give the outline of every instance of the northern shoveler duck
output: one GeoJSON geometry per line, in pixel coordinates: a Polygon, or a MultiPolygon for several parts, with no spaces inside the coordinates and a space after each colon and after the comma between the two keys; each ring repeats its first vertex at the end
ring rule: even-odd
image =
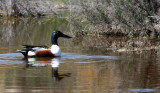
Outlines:
{"type": "Polygon", "coordinates": [[[24,48],[23,50],[17,50],[24,55],[26,57],[56,57],[61,55],[61,50],[59,46],[57,41],[59,37],[69,38],[73,38],[69,36],[64,34],[60,31],[53,31],[51,37],[52,46],[50,48],[46,46],[34,46],[28,45],[24,45],[23,44],[24,48]]]}

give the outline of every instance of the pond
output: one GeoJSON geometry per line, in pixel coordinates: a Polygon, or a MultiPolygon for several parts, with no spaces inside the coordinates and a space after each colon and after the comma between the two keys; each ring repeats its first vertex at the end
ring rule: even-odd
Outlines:
{"type": "Polygon", "coordinates": [[[105,48],[101,42],[106,41],[106,38],[103,36],[95,37],[87,36],[76,40],[68,22],[65,18],[61,17],[46,17],[44,18],[40,18],[8,19],[0,19],[0,55],[0,91],[3,93],[8,93],[12,92],[19,93],[75,93],[141,93],[139,92],[148,93],[160,93],[160,50],[147,50],[140,53],[134,52],[126,53],[128,52],[119,52],[111,50],[105,48]],[[60,30],[64,33],[74,37],[71,39],[60,38],[58,41],[61,48],[62,53],[62,57],[52,58],[24,58],[22,54],[17,52],[17,49],[22,49],[21,45],[27,44],[30,45],[44,45],[51,46],[51,32],[56,29],[60,30]],[[100,43],[97,48],[94,45],[94,43],[100,43]]]}

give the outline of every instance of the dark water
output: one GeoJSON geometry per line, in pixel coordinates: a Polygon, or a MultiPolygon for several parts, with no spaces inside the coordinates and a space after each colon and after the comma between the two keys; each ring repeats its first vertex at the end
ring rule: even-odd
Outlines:
{"type": "Polygon", "coordinates": [[[109,93],[160,93],[160,50],[154,50],[144,51],[141,53],[134,52],[130,53],[123,52],[121,53],[114,51],[106,50],[106,48],[103,48],[103,42],[98,48],[94,46],[94,42],[100,42],[99,40],[105,41],[104,37],[103,37],[97,41],[95,37],[93,42],[88,42],[89,39],[93,40],[89,35],[82,39],[62,39],[64,38],[59,39],[59,44],[62,50],[62,56],[58,58],[24,58],[22,54],[19,53],[15,50],[21,49],[21,45],[25,44],[36,45],[46,45],[51,46],[50,40],[52,31],[55,29],[58,29],[65,33],[74,37],[74,35],[70,26],[66,20],[63,18],[52,17],[54,18],[28,19],[15,19],[17,20],[10,19],[8,20],[4,19],[0,19],[0,55],[0,89],[1,93],[46,93],[109,93]]]}

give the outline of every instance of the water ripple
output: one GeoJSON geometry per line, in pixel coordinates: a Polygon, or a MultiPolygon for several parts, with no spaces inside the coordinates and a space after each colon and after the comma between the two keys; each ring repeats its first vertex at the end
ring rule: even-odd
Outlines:
{"type": "MultiPolygon", "coordinates": [[[[0,64],[21,64],[25,62],[21,59],[23,59],[23,55],[20,53],[8,53],[4,54],[0,54],[0,64]]],[[[83,55],[71,53],[62,53],[62,58],[61,56],[62,60],[70,59],[107,59],[118,60],[119,58],[115,56],[111,56],[97,55],[90,56],[86,55],[83,55]]],[[[89,63],[93,61],[93,60],[89,62],[74,62],[77,63],[89,63]]],[[[100,60],[97,62],[102,61],[100,60]]],[[[38,62],[37,60],[36,62],[38,62]]]]}
{"type": "Polygon", "coordinates": [[[85,55],[81,55],[70,53],[63,53],[62,56],[62,58],[71,59],[110,59],[117,60],[120,58],[116,56],[111,56],[97,55],[91,56],[85,55]]]}
{"type": "Polygon", "coordinates": [[[156,92],[156,89],[129,89],[129,91],[134,92],[156,92]]]}

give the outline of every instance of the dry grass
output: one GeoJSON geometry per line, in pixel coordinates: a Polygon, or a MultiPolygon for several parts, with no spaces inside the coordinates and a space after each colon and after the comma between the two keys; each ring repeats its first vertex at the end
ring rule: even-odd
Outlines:
{"type": "MultiPolygon", "coordinates": [[[[87,0],[89,1],[84,0],[81,2],[82,8],[82,16],[78,15],[74,17],[72,17],[72,19],[76,18],[75,19],[73,24],[78,26],[82,28],[83,26],[83,24],[87,23],[89,28],[84,27],[82,30],[91,31],[98,33],[102,33],[110,35],[112,35],[114,34],[118,36],[130,36],[128,37],[139,36],[148,35],[149,32],[148,31],[154,32],[155,28],[154,28],[153,24],[155,24],[155,19],[148,16],[152,16],[157,15],[158,11],[158,9],[157,8],[159,3],[156,3],[159,1],[143,0],[87,0]],[[79,25],[76,24],[80,23],[79,24],[79,25]]],[[[159,34],[159,31],[155,31],[158,32],[159,34]]]]}

